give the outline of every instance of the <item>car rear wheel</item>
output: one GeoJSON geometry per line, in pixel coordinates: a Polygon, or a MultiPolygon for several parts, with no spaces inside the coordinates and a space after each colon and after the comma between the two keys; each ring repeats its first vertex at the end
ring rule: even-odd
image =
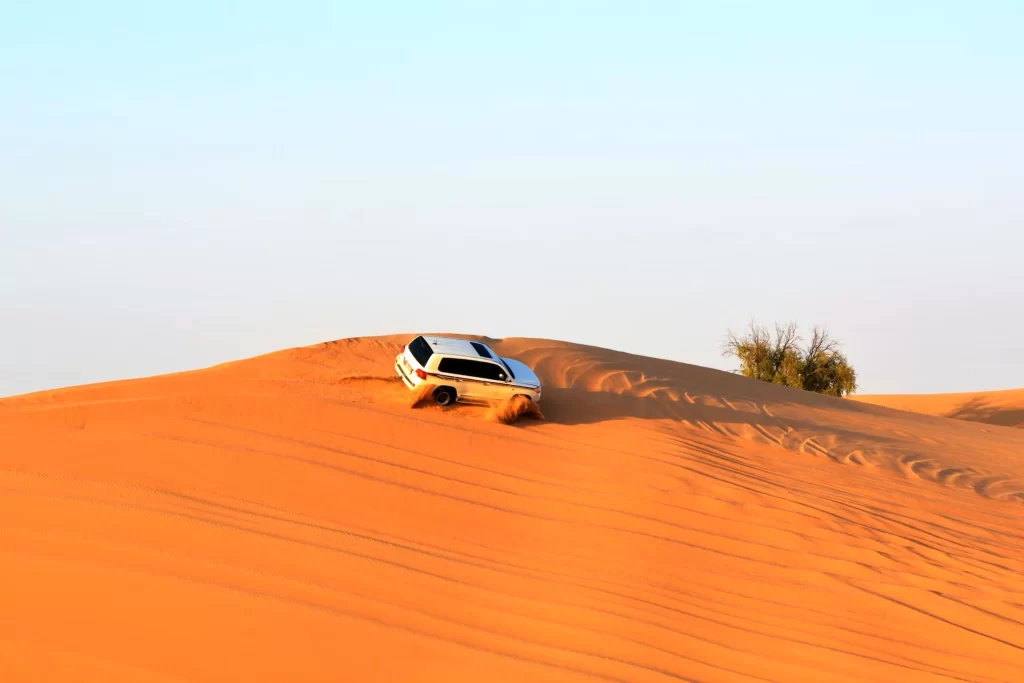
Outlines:
{"type": "Polygon", "coordinates": [[[433,391],[433,397],[436,404],[440,406],[448,406],[455,402],[456,398],[456,393],[451,387],[439,387],[433,391]]]}

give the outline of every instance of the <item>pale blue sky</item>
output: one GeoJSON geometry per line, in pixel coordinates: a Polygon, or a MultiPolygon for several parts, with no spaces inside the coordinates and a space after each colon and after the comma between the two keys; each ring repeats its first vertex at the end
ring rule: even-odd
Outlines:
{"type": "Polygon", "coordinates": [[[77,383],[187,369],[326,339],[421,329],[570,340],[723,368],[733,367],[719,352],[724,333],[752,319],[824,323],[841,339],[860,373],[862,392],[925,392],[1024,387],[1024,2],[954,2],[195,2],[3,2],[0,24],[0,396],[77,383]]]}

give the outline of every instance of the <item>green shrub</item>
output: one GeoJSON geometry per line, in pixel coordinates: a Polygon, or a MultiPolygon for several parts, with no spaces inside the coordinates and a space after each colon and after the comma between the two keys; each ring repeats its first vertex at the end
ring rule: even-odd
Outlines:
{"type": "Polygon", "coordinates": [[[838,397],[856,392],[856,373],[841,350],[839,343],[822,328],[814,327],[810,342],[802,347],[796,324],[791,323],[786,326],[776,324],[774,334],[765,327],[751,323],[746,333],[740,336],[729,331],[723,355],[736,357],[740,362],[739,373],[748,378],[838,397]]]}

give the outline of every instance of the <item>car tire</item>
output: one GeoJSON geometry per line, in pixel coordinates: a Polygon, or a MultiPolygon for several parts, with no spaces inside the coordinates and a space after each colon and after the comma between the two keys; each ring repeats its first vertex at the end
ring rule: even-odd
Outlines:
{"type": "Polygon", "coordinates": [[[436,404],[443,407],[449,406],[455,403],[456,399],[456,393],[454,389],[442,386],[434,390],[433,397],[436,404]]]}

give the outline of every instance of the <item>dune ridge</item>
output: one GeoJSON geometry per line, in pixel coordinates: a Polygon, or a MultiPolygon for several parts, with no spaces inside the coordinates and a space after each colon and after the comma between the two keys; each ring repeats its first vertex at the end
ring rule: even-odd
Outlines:
{"type": "Polygon", "coordinates": [[[918,395],[867,395],[853,397],[860,401],[906,411],[1002,426],[1024,428],[1024,389],[997,391],[918,395]]]}
{"type": "Polygon", "coordinates": [[[1020,681],[1024,667],[1024,432],[808,394],[709,369],[563,342],[476,337],[533,366],[545,384],[544,419],[501,424],[473,406],[409,408],[409,393],[391,375],[391,360],[410,335],[338,340],[180,374],[56,390],[0,400],[0,681],[116,681],[553,680],[664,681],[1020,681]]]}

